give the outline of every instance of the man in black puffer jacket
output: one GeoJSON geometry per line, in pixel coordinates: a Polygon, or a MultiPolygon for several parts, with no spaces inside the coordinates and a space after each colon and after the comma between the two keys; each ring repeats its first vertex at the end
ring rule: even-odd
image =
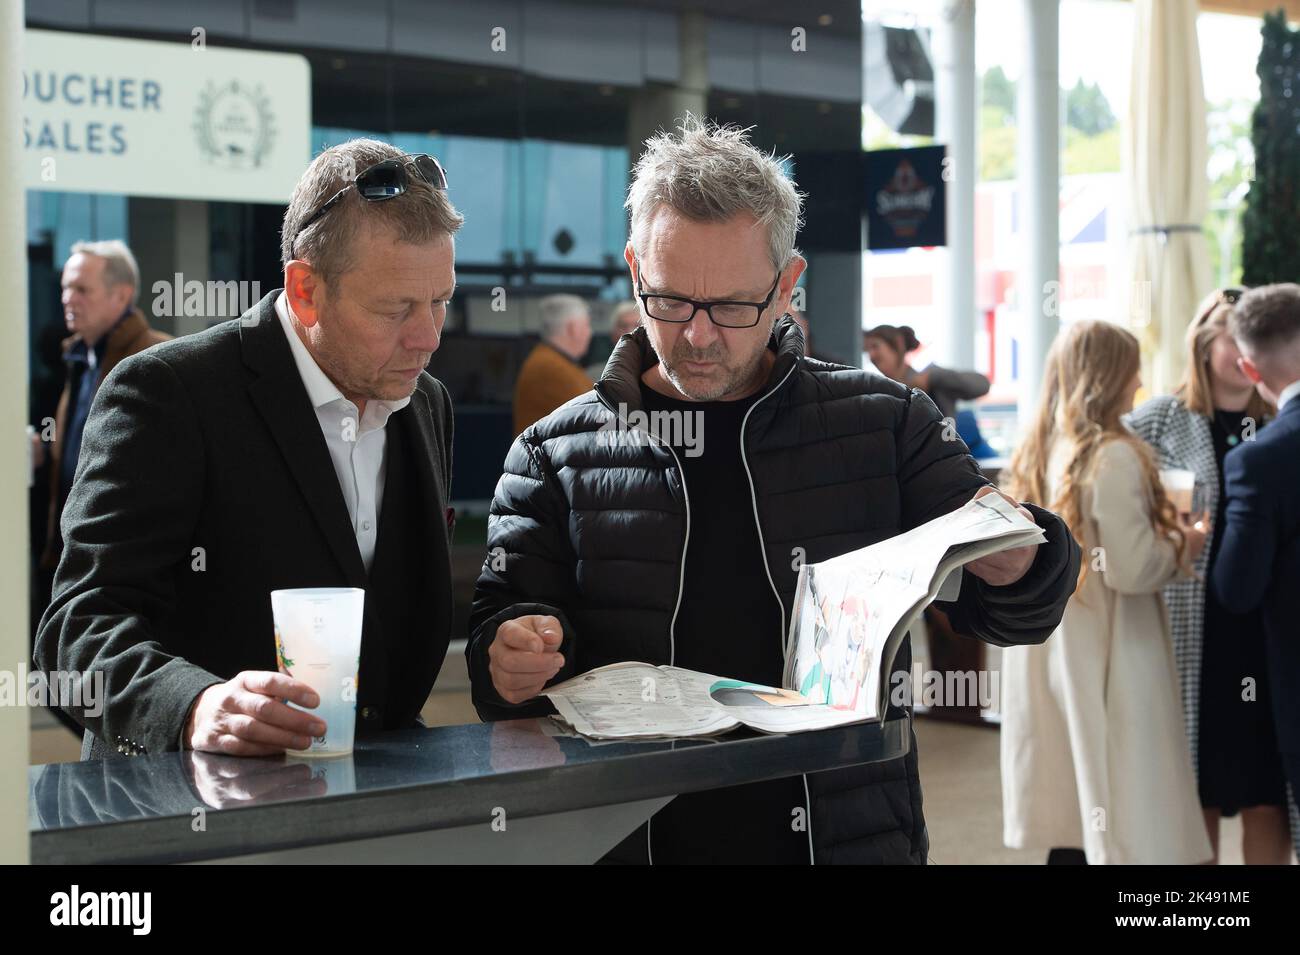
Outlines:
{"type": "MultiPolygon", "coordinates": [[[[486,721],[551,713],[542,687],[605,664],[633,660],[678,666],[778,686],[799,563],[819,561],[888,538],[961,506],[989,486],[963,444],[926,396],[874,373],[804,358],[802,330],[784,314],[804,262],[793,249],[801,199],[777,161],[756,151],[741,132],[688,121],[678,133],[652,138],[629,191],[632,231],[626,254],[643,312],[641,328],[621,339],[594,391],[569,402],[519,435],[507,457],[491,510],[487,558],[476,590],[467,653],[475,706],[486,721]],[[632,429],[652,437],[625,441],[632,429]]],[[[678,797],[606,857],[616,862],[716,862],[924,863],[928,851],[914,734],[907,756],[892,761],[678,797]]],[[[1078,574],[1080,551],[1059,517],[1032,505],[1023,505],[1048,536],[1045,544],[1001,553],[966,566],[958,600],[941,605],[958,631],[1000,646],[1043,642],[1057,626],[1078,574]]],[[[910,645],[905,641],[894,663],[895,675],[911,671],[910,645]]],[[[907,715],[891,704],[888,719],[907,715]]]]}

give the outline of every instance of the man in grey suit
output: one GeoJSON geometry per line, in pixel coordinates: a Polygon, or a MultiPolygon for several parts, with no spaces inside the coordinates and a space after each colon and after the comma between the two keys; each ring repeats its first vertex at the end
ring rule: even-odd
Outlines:
{"type": "Polygon", "coordinates": [[[322,152],[301,177],[285,215],[282,242],[285,284],[240,318],[123,360],[102,385],[89,416],[77,472],[61,522],[65,546],[34,653],[38,669],[78,674],[84,682],[102,672],[106,697],[102,707],[63,706],[86,730],[82,758],[188,748],[237,755],[266,755],[305,747],[324,729],[320,718],[285,705],[318,706],[314,691],[276,669],[269,591],[297,587],[361,587],[366,593],[357,705],[357,733],[415,725],[446,653],[452,616],[448,552],[452,414],[446,388],[424,370],[439,342],[454,284],[454,235],[463,221],[446,196],[446,178],[437,162],[374,140],[355,140],[322,152]]]}

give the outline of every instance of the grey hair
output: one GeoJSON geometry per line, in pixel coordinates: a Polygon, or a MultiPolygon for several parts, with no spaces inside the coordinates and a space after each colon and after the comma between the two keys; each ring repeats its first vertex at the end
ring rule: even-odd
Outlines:
{"type": "Polygon", "coordinates": [[[570,294],[554,294],[543,297],[538,303],[542,338],[549,339],[562,332],[567,321],[575,315],[588,313],[588,305],[581,297],[570,294]]]}
{"type": "Polygon", "coordinates": [[[611,324],[615,324],[621,318],[627,314],[635,315],[639,323],[641,305],[637,300],[629,299],[617,303],[610,311],[609,315],[611,324]]]}
{"type": "Polygon", "coordinates": [[[106,288],[121,285],[131,286],[132,291],[131,306],[136,306],[138,302],[140,282],[138,265],[134,256],[129,247],[121,240],[112,239],[91,242],[87,241],[78,241],[71,246],[70,255],[83,254],[96,256],[105,260],[103,278],[106,288]]]}
{"type": "Polygon", "coordinates": [[[782,270],[797,253],[794,242],[802,224],[803,196],[781,165],[790,158],[761,153],[749,140],[749,129],[703,121],[688,112],[674,133],[659,132],[646,141],[646,150],[636,163],[624,208],[630,212],[633,251],[643,246],[642,233],[654,212],[663,204],[696,222],[721,222],[746,212],[768,229],[771,263],[782,270]]]}
{"type": "Polygon", "coordinates": [[[281,243],[282,266],[296,258],[306,260],[327,282],[351,269],[352,242],[364,221],[389,227],[401,242],[424,243],[443,235],[454,235],[465,221],[444,191],[432,187],[410,171],[407,191],[395,199],[377,202],[363,200],[354,189],[349,191],[338,205],[299,234],[302,224],[323,204],[352,181],[360,171],[383,160],[404,157],[404,152],[391,144],[373,139],[357,138],[326,149],[313,160],[296,185],[283,220],[281,243]]]}

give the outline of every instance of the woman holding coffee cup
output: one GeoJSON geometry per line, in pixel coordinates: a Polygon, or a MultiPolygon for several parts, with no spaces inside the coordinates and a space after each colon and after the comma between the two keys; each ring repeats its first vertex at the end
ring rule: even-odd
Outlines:
{"type": "Polygon", "coordinates": [[[1130,427],[1156,450],[1170,494],[1186,494],[1186,485],[1194,479],[1198,508],[1213,514],[1211,542],[1194,565],[1198,576],[1173,582],[1165,590],[1181,683],[1185,724],[1207,828],[1217,861],[1220,819],[1242,813],[1244,841],[1243,852],[1246,863],[1286,864],[1290,854],[1284,773],[1278,753],[1266,674],[1266,660],[1258,611],[1238,616],[1223,610],[1206,584],[1218,552],[1225,505],[1221,491],[1224,455],[1262,426],[1272,410],[1237,366],[1238,351],[1226,325],[1241,288],[1224,288],[1204,299],[1186,334],[1186,373],[1173,395],[1154,397],[1126,418],[1130,427]]]}

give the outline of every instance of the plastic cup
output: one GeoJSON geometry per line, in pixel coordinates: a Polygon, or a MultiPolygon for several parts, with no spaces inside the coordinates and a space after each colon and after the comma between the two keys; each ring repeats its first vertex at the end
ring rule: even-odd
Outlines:
{"type": "Polygon", "coordinates": [[[1182,469],[1161,469],[1159,476],[1166,493],[1180,514],[1190,514],[1193,510],[1193,494],[1195,486],[1195,475],[1193,471],[1182,469]]]}
{"type": "Polygon", "coordinates": [[[289,704],[321,718],[326,724],[326,734],[313,738],[308,750],[288,750],[290,754],[307,757],[331,757],[348,755],[353,751],[357,686],[365,591],[357,588],[315,588],[272,591],[270,595],[275,629],[277,659],[280,671],[311,686],[319,694],[320,706],[311,710],[289,704]]]}

